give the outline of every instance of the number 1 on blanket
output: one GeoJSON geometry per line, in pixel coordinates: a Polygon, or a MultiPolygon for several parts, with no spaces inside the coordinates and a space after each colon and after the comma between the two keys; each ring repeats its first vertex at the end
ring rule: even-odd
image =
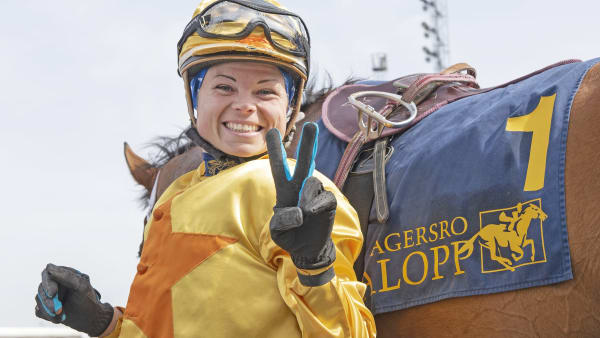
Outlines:
{"type": "Polygon", "coordinates": [[[532,136],[529,159],[524,187],[523,191],[534,191],[542,189],[544,185],[545,172],[552,117],[556,93],[550,96],[542,96],[537,107],[529,114],[517,117],[508,118],[506,128],[507,131],[525,132],[532,132],[532,136]]]}

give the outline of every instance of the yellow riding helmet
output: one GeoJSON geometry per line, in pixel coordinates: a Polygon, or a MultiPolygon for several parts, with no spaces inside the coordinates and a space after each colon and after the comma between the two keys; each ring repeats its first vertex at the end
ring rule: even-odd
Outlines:
{"type": "MultiPolygon", "coordinates": [[[[203,0],[197,7],[178,44],[178,70],[184,81],[189,114],[192,124],[196,123],[189,82],[198,71],[212,64],[228,61],[256,61],[269,63],[285,69],[294,75],[296,91],[291,101],[292,113],[289,121],[294,121],[299,110],[304,89],[309,72],[310,56],[310,38],[303,20],[297,15],[287,10],[275,0],[203,0]]],[[[292,129],[294,123],[288,123],[286,134],[292,129]]]]}

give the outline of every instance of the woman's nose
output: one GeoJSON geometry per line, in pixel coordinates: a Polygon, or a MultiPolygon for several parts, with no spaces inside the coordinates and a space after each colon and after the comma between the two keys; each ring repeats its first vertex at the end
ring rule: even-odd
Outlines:
{"type": "Polygon", "coordinates": [[[256,112],[257,108],[256,104],[251,96],[252,95],[244,95],[240,94],[232,104],[232,108],[236,110],[246,114],[250,114],[256,112]]]}

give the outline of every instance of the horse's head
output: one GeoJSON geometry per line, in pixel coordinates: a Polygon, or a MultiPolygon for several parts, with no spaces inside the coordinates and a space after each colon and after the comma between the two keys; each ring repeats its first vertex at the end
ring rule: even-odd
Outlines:
{"type": "Polygon", "coordinates": [[[531,204],[530,205],[526,207],[525,211],[523,212],[524,216],[526,216],[532,219],[534,218],[538,218],[542,221],[543,221],[548,217],[546,213],[539,207],[537,205],[531,204]]]}

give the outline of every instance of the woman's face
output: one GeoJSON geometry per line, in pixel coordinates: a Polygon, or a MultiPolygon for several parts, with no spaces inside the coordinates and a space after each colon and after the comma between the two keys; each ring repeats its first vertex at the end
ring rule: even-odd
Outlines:
{"type": "Polygon", "coordinates": [[[288,101],[283,76],[278,68],[272,65],[255,62],[229,62],[213,66],[207,71],[197,97],[197,122],[196,127],[200,135],[218,149],[228,154],[240,157],[248,157],[260,154],[266,151],[265,134],[272,128],[277,128],[284,136],[286,125],[286,116],[288,101]]]}

